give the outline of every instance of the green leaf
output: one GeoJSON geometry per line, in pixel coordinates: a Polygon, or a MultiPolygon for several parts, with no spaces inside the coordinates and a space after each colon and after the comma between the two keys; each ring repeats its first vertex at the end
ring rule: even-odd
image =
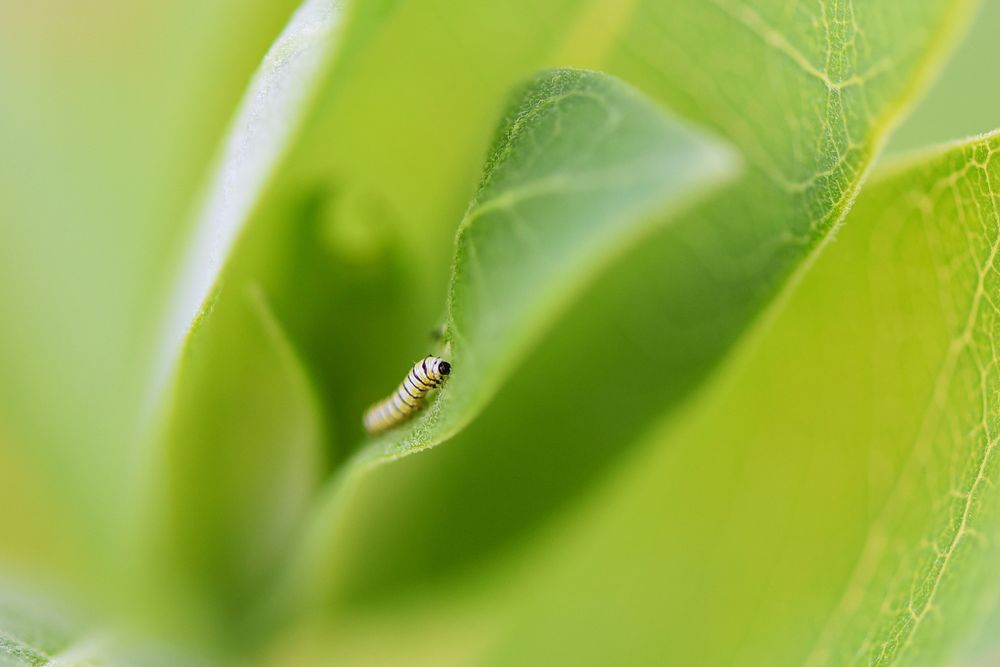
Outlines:
{"type": "MultiPolygon", "coordinates": [[[[250,233],[237,254],[257,254],[252,264],[316,379],[332,429],[331,446],[337,463],[357,447],[363,436],[360,416],[367,405],[400,379],[403,369],[433,343],[430,333],[441,324],[456,226],[474,190],[495,123],[511,88],[549,62],[566,38],[586,2],[563,0],[542,5],[524,0],[498,5],[472,5],[443,0],[422,5],[405,3],[381,13],[369,9],[370,39],[347,66],[341,59],[317,95],[312,112],[273,187],[266,194],[248,226],[250,233]],[[518,49],[508,48],[511,34],[518,35],[518,49]]],[[[344,32],[348,37],[358,30],[360,18],[344,32]]]]}
{"type": "Polygon", "coordinates": [[[666,211],[691,201],[732,172],[730,157],[714,143],[668,117],[624,84],[594,72],[563,70],[540,74],[516,97],[502,123],[484,169],[482,182],[458,228],[443,343],[455,371],[426,412],[368,445],[357,459],[367,462],[392,459],[430,447],[452,436],[476,416],[525,354],[601,270],[644,237],[664,219],[666,211]]]}
{"type": "MultiPolygon", "coordinates": [[[[597,73],[561,69],[539,75],[517,95],[504,119],[486,163],[482,183],[458,229],[443,353],[452,361],[454,372],[427,409],[408,423],[374,440],[347,463],[336,480],[433,446],[450,437],[477,415],[511,371],[552,323],[604,267],[656,228],[670,209],[677,209],[731,173],[731,163],[722,148],[672,119],[622,83],[597,73]]],[[[332,511],[336,512],[340,489],[334,481],[332,511]]],[[[594,374],[603,377],[611,370],[597,367],[594,374]]]]}
{"type": "MultiPolygon", "coordinates": [[[[940,660],[973,619],[969,614],[996,593],[986,588],[1000,530],[997,451],[1000,440],[1000,338],[1000,162],[1000,137],[994,133],[898,165],[865,195],[853,217],[860,228],[815,279],[820,288],[829,291],[850,257],[863,259],[869,273],[857,285],[868,288],[870,297],[860,301],[871,310],[871,358],[879,360],[867,372],[855,371],[853,380],[869,385],[873,433],[864,443],[867,462],[887,468],[869,475],[871,516],[860,552],[839,600],[810,656],[814,665],[856,658],[878,665],[940,660]]],[[[858,391],[856,383],[828,396],[833,399],[858,391]]]]}
{"type": "MultiPolygon", "coordinates": [[[[294,646],[336,659],[339,650],[360,651],[355,642],[404,626],[417,638],[399,649],[409,662],[436,651],[467,649],[462,661],[495,664],[607,664],[626,654],[631,664],[700,664],[837,665],[946,664],[980,611],[996,600],[995,567],[1000,541],[1000,372],[1000,162],[1000,137],[993,135],[909,159],[885,172],[862,194],[847,224],[780,311],[733,355],[693,402],[644,429],[631,456],[517,550],[497,550],[476,566],[437,562],[441,575],[422,579],[419,597],[363,598],[363,615],[346,600],[297,638],[294,646]]],[[[446,517],[447,533],[423,513],[448,507],[448,495],[415,511],[402,504],[361,517],[409,525],[445,550],[482,538],[455,514],[446,517]]],[[[512,487],[505,478],[463,498],[469,514],[496,527],[487,499],[498,495],[508,504],[534,501],[534,484],[555,483],[560,469],[550,465],[550,475],[512,487]]],[[[525,438],[537,452],[555,442],[523,429],[531,415],[502,426],[503,402],[523,410],[522,397],[500,395],[491,432],[498,438],[525,438]]],[[[381,469],[382,484],[414,482],[403,474],[460,449],[457,444],[381,469]]],[[[398,563],[421,556],[422,542],[363,546],[390,548],[398,563]]],[[[574,402],[549,399],[544,412],[574,402]]],[[[454,466],[432,481],[438,481],[463,470],[454,466]]],[[[616,441],[602,432],[602,445],[616,441]]]]}
{"type": "MultiPolygon", "coordinates": [[[[389,344],[398,329],[398,320],[438,299],[436,293],[416,289],[410,273],[425,270],[416,260],[427,237],[416,233],[382,203],[386,195],[368,196],[367,184],[341,183],[344,164],[355,178],[366,173],[368,146],[351,152],[354,133],[369,126],[379,129],[363,95],[370,95],[366,67],[386,67],[379,45],[403,28],[410,39],[423,33],[394,15],[393,4],[367,5],[351,18],[336,60],[310,98],[313,105],[276,181],[261,191],[262,177],[231,183],[247,169],[237,160],[224,162],[204,218],[209,250],[231,254],[221,278],[222,289],[192,332],[207,339],[198,369],[185,381],[189,357],[172,371],[180,383],[171,389],[179,399],[166,408],[164,435],[141,466],[149,473],[139,476],[141,522],[196,555],[181,558],[196,580],[222,585],[225,597],[238,607],[252,587],[237,568],[217,577],[226,556],[250,548],[232,537],[231,528],[270,503],[278,515],[287,487],[281,482],[266,484],[267,466],[232,485],[214,483],[233,477],[229,467],[234,460],[276,465],[291,454],[285,442],[275,437],[268,409],[219,418],[243,403],[242,392],[250,391],[249,401],[263,402],[255,392],[269,382],[252,380],[253,369],[273,355],[258,337],[242,335],[243,328],[253,328],[241,298],[249,287],[266,296],[268,307],[305,371],[320,396],[320,408],[310,401],[289,411],[287,429],[294,432],[300,420],[323,421],[310,448],[344,452],[360,427],[360,410],[346,409],[374,399],[360,388],[376,385],[379,361],[399,381],[402,368],[391,356],[373,353],[378,343],[389,344]],[[344,351],[359,347],[370,351],[357,356],[374,369],[358,376],[357,388],[341,379],[355,366],[345,364],[344,351]],[[169,525],[163,529],[144,496],[152,496],[155,507],[171,507],[169,525]],[[227,508],[215,514],[201,510],[207,497],[227,508]],[[212,379],[215,374],[233,383],[228,394],[212,379]],[[259,498],[252,502],[242,489],[252,488],[259,498]],[[242,363],[247,369],[245,377],[231,372],[242,363]],[[228,574],[243,582],[242,586],[226,583],[228,574]],[[335,111],[345,100],[350,103],[346,111],[335,111]],[[354,106],[366,110],[363,122],[354,106]],[[334,400],[348,393],[349,403],[334,400]],[[220,225],[229,234],[215,236],[220,225]],[[181,494],[202,500],[189,503],[181,494]],[[351,345],[337,345],[349,335],[351,345]]],[[[467,153],[479,152],[465,140],[470,132],[483,130],[482,120],[496,113],[486,102],[500,98],[499,80],[467,80],[463,69],[452,73],[479,104],[478,117],[465,107],[448,107],[447,112],[463,118],[449,127],[448,145],[467,153]]],[[[203,243],[192,246],[194,275],[201,276],[170,332],[179,332],[214,275],[201,262],[203,243]]],[[[637,206],[636,215],[653,206],[650,186],[661,182],[638,179],[632,191],[624,182],[617,196],[621,206],[637,206]],[[624,202],[625,195],[644,192],[649,201],[624,202]]],[[[477,55],[508,76],[524,67],[520,59],[499,59],[495,50],[477,51],[477,55]]],[[[276,404],[288,406],[288,398],[313,392],[287,392],[283,382],[274,382],[271,392],[276,404]]],[[[473,11],[474,27],[485,33],[502,26],[473,11]]],[[[267,88],[267,77],[284,74],[266,65],[254,90],[267,88]]],[[[434,173],[410,165],[409,179],[431,180],[434,173]]],[[[659,113],[647,107],[641,121],[658,128],[659,113]]],[[[230,144],[242,147],[244,127],[238,119],[230,144]]],[[[245,116],[255,120],[260,102],[251,94],[245,116]]],[[[535,36],[540,46],[547,41],[546,22],[538,22],[535,36]]],[[[274,150],[263,152],[261,170],[273,169],[274,150]]],[[[587,113],[601,113],[601,107],[591,106],[578,111],[582,123],[587,113]]],[[[663,170],[669,159],[640,165],[663,170]]],[[[599,132],[607,120],[599,114],[593,125],[599,132]]],[[[464,190],[445,180],[439,189],[464,190]]],[[[289,526],[297,520],[295,513],[283,513],[289,526]]],[[[421,110],[415,107],[406,118],[420,119],[421,110]]],[[[261,378],[273,375],[265,361],[261,378]]],[[[229,151],[237,159],[249,148],[229,151]]],[[[400,123],[396,112],[383,122],[400,123]]],[[[308,45],[316,45],[314,32],[310,29],[308,45]]],[[[437,26],[430,16],[420,16],[430,26],[437,26]]],[[[413,138],[422,140],[426,132],[412,132],[413,138]]],[[[602,92],[599,87],[581,97],[602,92]]]]}
{"type": "Polygon", "coordinates": [[[150,392],[152,401],[157,401],[168,383],[187,334],[197,323],[248,218],[296,133],[334,48],[334,36],[340,20],[342,3],[331,0],[307,0],[298,10],[265,57],[247,90],[230,128],[189,239],[185,246],[185,256],[174,281],[174,297],[164,325],[150,392]]]}
{"type": "Polygon", "coordinates": [[[202,624],[207,630],[216,622],[221,633],[233,631],[230,623],[273,567],[305,510],[322,475],[326,426],[310,379],[261,288],[248,279],[232,274],[217,302],[212,307],[206,324],[196,328],[187,342],[171,398],[163,440],[169,445],[158,460],[154,487],[145,491],[142,519],[147,523],[136,534],[145,540],[135,561],[140,565],[134,575],[138,581],[148,581],[151,572],[163,576],[170,590],[141,593],[167,601],[145,606],[152,609],[179,601],[204,608],[202,624]]]}
{"type": "Polygon", "coordinates": [[[349,38],[339,43],[344,3],[333,0],[306,0],[263,60],[232,122],[201,203],[173,287],[173,297],[166,310],[146,396],[147,438],[140,443],[132,468],[131,513],[123,531],[131,562],[144,564],[134,575],[147,580],[147,569],[167,576],[169,591],[144,592],[139,595],[175,597],[202,608],[219,623],[233,615],[264,576],[302,512],[323,471],[328,428],[311,379],[272,304],[255,246],[271,250],[282,230],[264,229],[264,240],[247,232],[248,223],[301,131],[321,87],[334,88],[338,74],[329,72],[334,55],[342,72],[365,44],[389,3],[370,3],[352,14],[349,38]]]}
{"type": "MultiPolygon", "coordinates": [[[[1000,245],[998,138],[994,136],[956,146],[899,168],[864,192],[844,232],[806,279],[776,323],[727,367],[729,373],[691,411],[668,421],[646,438],[647,447],[537,552],[540,568],[524,579],[540,601],[533,612],[513,617],[504,650],[509,658],[547,644],[535,627],[558,636],[559,628],[540,619],[567,618],[578,638],[598,636],[589,624],[623,589],[632,592],[634,609],[599,631],[644,646],[651,656],[668,649],[680,661],[809,664],[941,664],[965,629],[989,578],[1000,528],[996,448],[1000,431],[999,374],[1000,277],[996,262],[1000,245]],[[585,586],[584,606],[567,615],[561,605],[585,586]]],[[[572,648],[583,657],[604,643],[583,641],[572,648]]]]}
{"type": "Polygon", "coordinates": [[[102,551],[111,543],[112,507],[120,507],[150,364],[148,351],[168,276],[195,192],[208,167],[212,150],[250,75],[292,9],[294,2],[182,2],[133,4],[103,1],[89,4],[11,8],[0,22],[0,82],[6,99],[0,110],[0,179],[4,184],[0,207],[0,282],[7,287],[0,292],[0,363],[0,419],[31,464],[45,472],[53,502],[71,510],[79,532],[102,551]]]}
{"type": "Polygon", "coordinates": [[[352,500],[332,482],[326,508],[317,511],[305,553],[330,581],[334,599],[403,591],[445,571],[468,566],[527,535],[571,502],[632,448],[654,423],[683,405],[780,294],[801,279],[847,211],[888,129],[923,83],[968,15],[970,6],[928,1],[899,7],[894,3],[875,3],[855,14],[846,6],[823,5],[820,17],[768,5],[753,9],[729,3],[638,4],[619,45],[607,58],[611,69],[728,136],[743,150],[749,168],[738,182],[654,233],[603,276],[502,389],[497,401],[445,451],[377,473],[352,500]],[[694,64],[691,59],[706,35],[732,46],[694,64]],[[857,34],[868,35],[865,49],[855,48],[857,34]],[[759,95],[764,76],[773,95],[759,95]]]}

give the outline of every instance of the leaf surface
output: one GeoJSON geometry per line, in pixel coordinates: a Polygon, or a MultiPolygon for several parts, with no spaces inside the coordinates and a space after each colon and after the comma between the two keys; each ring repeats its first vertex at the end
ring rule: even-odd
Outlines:
{"type": "MultiPolygon", "coordinates": [[[[352,506],[354,530],[337,537],[344,524],[334,520],[345,508],[334,481],[326,509],[318,512],[309,550],[316,563],[328,562],[332,588],[353,597],[407,587],[489,555],[545,522],[602,474],[655,423],[688,400],[736,341],[750,332],[778,295],[790,293],[845,215],[884,137],[968,16],[971,6],[936,2],[868,4],[863,10],[842,4],[790,8],[766,3],[758,7],[722,2],[673,4],[669,11],[654,2],[636,4],[619,42],[604,56],[610,69],[727,137],[742,150],[748,168],[737,182],[659,229],[611,268],[543,341],[542,349],[514,370],[499,368],[498,375],[513,378],[490,409],[446,452],[380,472],[352,506]],[[703,50],[703,34],[727,48],[703,50]],[[457,525],[464,540],[452,539],[457,525]],[[391,557],[406,552],[404,563],[391,557]]],[[[394,436],[405,447],[437,443],[448,431],[421,430],[419,424],[394,436]]],[[[490,310],[483,299],[478,312],[490,310]]]]}
{"type": "Polygon", "coordinates": [[[1,420],[31,464],[46,474],[54,501],[75,513],[82,535],[102,534],[93,543],[108,546],[113,518],[107,508],[120,506],[141,409],[157,310],[193,197],[208,166],[213,146],[251,73],[293,7],[291,0],[272,2],[91,3],[86,5],[6,7],[0,25],[0,80],[6,101],[0,113],[0,179],[4,184],[0,202],[0,279],[5,287],[0,294],[1,420]]]}
{"type": "MultiPolygon", "coordinates": [[[[911,665],[946,664],[981,611],[996,602],[995,564],[1000,526],[998,439],[1000,432],[1000,170],[998,137],[993,135],[922,154],[890,168],[866,187],[845,227],[773,320],[739,348],[687,407],[648,425],[630,456],[517,550],[496,550],[476,566],[437,560],[437,573],[425,572],[419,597],[374,596],[362,587],[365,614],[353,614],[350,596],[294,643],[299,650],[337,651],[354,637],[379,636],[379,628],[417,627],[409,661],[429,651],[469,649],[463,660],[498,665],[529,661],[603,665],[627,655],[633,664],[660,664],[665,655],[682,664],[911,665]],[[469,631],[456,641],[456,627],[469,631]]],[[[371,495],[357,519],[362,528],[380,520],[413,525],[423,539],[361,546],[368,555],[377,546],[418,560],[431,543],[440,552],[490,538],[461,519],[465,514],[482,522],[494,496],[511,506],[534,502],[540,481],[555,482],[559,467],[520,483],[496,478],[463,500],[473,508],[444,516],[441,531],[428,516],[455,501],[446,494],[415,508],[396,504],[388,512],[372,511],[371,495]]],[[[554,446],[557,429],[526,431],[505,412],[488,426],[498,439],[524,438],[535,452],[554,446]]],[[[415,484],[405,472],[428,468],[456,445],[381,469],[381,483],[415,484]]],[[[574,402],[564,396],[550,399],[539,410],[549,414],[574,402]]],[[[524,409],[521,396],[499,396],[497,403],[524,409]]],[[[437,478],[416,477],[423,485],[463,470],[455,465],[437,478]]],[[[609,433],[600,433],[594,443],[610,443],[609,433]]],[[[494,513],[489,525],[496,528],[504,514],[494,513]]]]}
{"type": "MultiPolygon", "coordinates": [[[[524,355],[596,273],[652,231],[671,208],[677,208],[732,174],[734,164],[719,145],[672,119],[619,81],[588,71],[560,70],[540,74],[514,98],[486,163],[482,183],[457,231],[453,277],[444,332],[444,355],[452,361],[453,373],[423,413],[374,440],[347,462],[333,482],[325,502],[336,515],[342,482],[376,466],[430,447],[452,436],[477,414],[524,355]]],[[[590,369],[595,378],[610,377],[616,369],[599,363],[590,369]]],[[[324,516],[320,525],[336,519],[324,516]]]]}
{"type": "MultiPolygon", "coordinates": [[[[537,631],[541,618],[551,618],[577,586],[587,587],[586,604],[567,616],[574,620],[608,618],[598,611],[623,590],[634,592],[636,607],[603,631],[644,646],[652,658],[658,649],[705,660],[754,664],[942,664],[983,600],[996,594],[988,583],[999,529],[996,445],[1000,412],[997,366],[1000,292],[997,137],[993,136],[952,147],[894,169],[864,192],[839,242],[822,258],[757,348],[746,347],[727,369],[729,373],[688,412],[661,425],[644,439],[650,445],[567,523],[567,532],[554,531],[543,569],[528,585],[546,589],[538,598],[538,614],[514,617],[506,657],[547,644],[537,631]]],[[[604,642],[572,647],[581,658],[604,642]]]]}
{"type": "MultiPolygon", "coordinates": [[[[372,168],[369,148],[354,146],[356,132],[380,120],[367,111],[363,122],[355,106],[370,110],[367,68],[385,66],[379,45],[404,27],[410,39],[423,33],[397,19],[393,2],[360,7],[350,20],[335,63],[320,81],[306,119],[296,136],[279,132],[278,144],[294,137],[293,146],[274,148],[269,135],[257,137],[260,104],[282,124],[299,111],[266,99],[272,76],[283,81],[288,71],[266,64],[239,119],[205,211],[206,246],[193,244],[191,265],[202,278],[178,321],[183,324],[215,275],[203,262],[214,253],[231,253],[205,310],[183,344],[201,351],[184,355],[172,371],[177,382],[163,416],[164,436],[150,450],[140,496],[153,496],[154,514],[167,506],[171,517],[164,530],[157,519],[142,522],[163,534],[152,541],[189,545],[195,557],[180,558],[200,579],[226,585],[217,565],[230,555],[254,550],[235,537],[264,506],[292,526],[298,516],[281,510],[288,486],[279,480],[267,481],[273,466],[297,466],[293,447],[275,435],[274,411],[248,409],[266,403],[262,397],[270,386],[274,405],[289,407],[281,432],[298,434],[303,421],[311,424],[308,449],[336,462],[360,429],[360,405],[376,397],[363,391],[380,379],[380,367],[391,368],[395,382],[402,378],[398,360],[377,350],[379,344],[396,346],[398,322],[433,300],[411,273],[424,269],[416,260],[426,248],[426,238],[385,204],[397,183],[382,170],[378,192],[343,177],[341,169],[360,179],[372,168]],[[262,295],[298,370],[288,373],[303,390],[288,390],[286,380],[272,381],[269,344],[258,336],[242,302],[248,289],[262,295]],[[266,173],[245,167],[240,158],[247,142],[264,141],[261,169],[272,170],[278,158],[285,167],[263,191],[266,173]],[[206,498],[218,498],[218,514],[202,511],[206,498]],[[242,462],[246,478],[234,473],[234,461],[242,462]]],[[[651,189],[663,183],[664,169],[677,172],[676,187],[693,184],[704,164],[693,163],[681,174],[678,164],[634,142],[659,136],[657,148],[676,139],[680,158],[699,159],[690,130],[666,125],[658,111],[614,84],[594,84],[576,91],[556,77],[550,83],[550,102],[579,109],[565,117],[574,136],[593,129],[578,157],[591,145],[605,152],[590,157],[614,159],[653,170],[632,184],[609,182],[608,207],[636,206],[631,219],[653,214],[662,199],[651,189]],[[616,114],[635,111],[637,128],[621,132],[616,114]],[[630,142],[617,156],[605,133],[630,142]],[[617,106],[607,110],[601,104],[604,95],[615,98],[617,106]],[[569,91],[568,100],[558,100],[560,84],[569,91]]],[[[539,59],[526,47],[524,58],[497,62],[495,51],[476,52],[485,65],[503,72],[495,80],[467,81],[462,70],[449,73],[471,92],[485,90],[487,100],[500,98],[502,81],[524,68],[523,59],[539,59]]],[[[461,117],[446,145],[468,152],[467,134],[482,127],[474,122],[497,112],[485,105],[478,108],[449,107],[446,112],[461,117]]],[[[540,164],[533,177],[553,177],[544,187],[573,188],[575,184],[555,183],[578,176],[602,179],[595,162],[579,161],[580,172],[557,172],[536,146],[533,156],[540,164]]],[[[561,258],[561,269],[593,254],[611,256],[619,242],[611,235],[593,237],[561,258]]],[[[306,48],[322,49],[315,40],[332,32],[306,29],[306,48]]],[[[475,11],[473,27],[483,31],[497,28],[475,11]]],[[[533,37],[544,44],[546,22],[540,22],[533,37]]],[[[417,105],[405,119],[419,119],[425,111],[417,105]]],[[[409,176],[429,180],[422,165],[409,176]]],[[[559,290],[542,302],[558,306],[559,290]]],[[[594,211],[595,219],[609,222],[611,214],[594,211]]],[[[551,9],[556,18],[574,5],[551,9]]],[[[313,473],[299,490],[309,494],[313,473]]],[[[447,183],[438,190],[459,191],[463,188],[447,183]]],[[[292,77],[288,86],[312,85],[292,77]]],[[[290,98],[297,104],[308,97],[301,93],[290,98]]],[[[523,147],[538,137],[521,137],[523,147]]],[[[279,44],[271,53],[287,56],[279,44]]],[[[225,596],[240,595],[238,585],[225,596]]],[[[624,228],[622,238],[638,231],[624,228]]]]}
{"type": "MultiPolygon", "coordinates": [[[[472,420],[527,351],[599,271],[658,225],[668,209],[692,200],[733,172],[732,159],[718,144],[671,119],[621,82],[590,72],[566,70],[539,74],[516,98],[501,125],[486,164],[481,185],[458,228],[443,342],[455,370],[427,412],[370,444],[359,458],[367,462],[400,457],[443,441],[472,420]]],[[[594,367],[598,376],[612,373],[614,369],[594,367]]]]}
{"type": "Polygon", "coordinates": [[[308,0],[302,4],[262,61],[230,126],[196,214],[172,288],[147,388],[146,427],[133,464],[130,519],[124,531],[129,563],[144,563],[134,574],[148,584],[151,569],[167,587],[142,594],[195,605],[221,626],[246,604],[246,598],[267,574],[290,531],[295,527],[324,470],[329,427],[309,372],[272,305],[272,276],[281,274],[282,266],[266,261],[272,248],[281,247],[281,228],[250,229],[250,222],[314,111],[317,95],[337,89],[336,82],[394,3],[369,3],[351,14],[349,39],[340,40],[344,3],[334,0],[308,0]]]}

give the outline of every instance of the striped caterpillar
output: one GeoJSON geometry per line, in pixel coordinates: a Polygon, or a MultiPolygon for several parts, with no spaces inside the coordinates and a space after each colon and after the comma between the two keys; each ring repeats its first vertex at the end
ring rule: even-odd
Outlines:
{"type": "Polygon", "coordinates": [[[451,364],[435,356],[427,356],[414,365],[397,389],[386,399],[372,406],[366,411],[363,421],[365,429],[372,434],[379,433],[400,424],[414,415],[422,406],[424,398],[428,392],[440,386],[451,372],[451,364]]]}

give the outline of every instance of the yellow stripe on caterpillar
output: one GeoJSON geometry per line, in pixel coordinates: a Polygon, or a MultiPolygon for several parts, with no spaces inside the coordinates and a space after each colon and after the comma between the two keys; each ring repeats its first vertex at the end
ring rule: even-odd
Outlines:
{"type": "Polygon", "coordinates": [[[451,372],[451,365],[439,357],[427,356],[414,364],[403,381],[391,395],[382,401],[370,407],[366,412],[363,419],[365,429],[372,434],[382,432],[407,420],[422,407],[424,398],[428,392],[440,386],[451,372]]]}

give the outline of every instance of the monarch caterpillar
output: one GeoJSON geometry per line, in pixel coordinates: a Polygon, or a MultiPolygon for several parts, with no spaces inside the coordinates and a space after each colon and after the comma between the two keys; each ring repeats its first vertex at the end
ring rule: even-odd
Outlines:
{"type": "Polygon", "coordinates": [[[435,356],[428,356],[414,364],[403,381],[391,396],[372,406],[366,411],[363,421],[365,429],[370,433],[375,434],[396,426],[409,418],[422,407],[424,397],[430,391],[440,386],[451,372],[451,364],[435,356]]]}

